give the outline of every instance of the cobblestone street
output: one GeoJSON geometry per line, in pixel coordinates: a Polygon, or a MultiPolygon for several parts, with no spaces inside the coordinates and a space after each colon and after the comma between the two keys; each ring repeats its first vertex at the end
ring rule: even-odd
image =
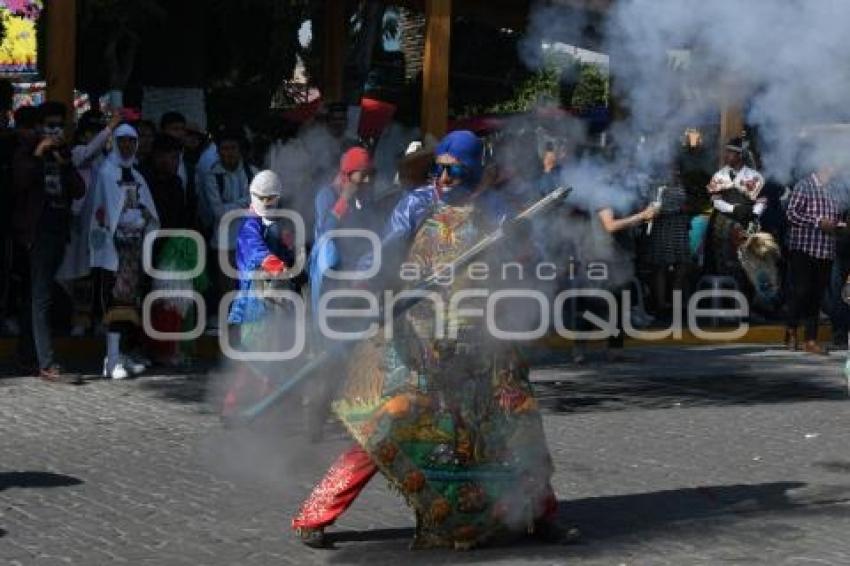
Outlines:
{"type": "Polygon", "coordinates": [[[301,546],[288,531],[287,524],[296,507],[332,459],[349,441],[340,429],[332,429],[326,442],[314,447],[301,440],[296,410],[280,423],[251,431],[223,429],[209,402],[210,378],[196,375],[149,376],[132,382],[94,381],[80,387],[48,385],[31,378],[0,377],[0,563],[14,565],[208,565],[464,563],[612,565],[701,565],[732,564],[801,565],[850,565],[850,404],[841,355],[814,359],[753,346],[642,350],[643,362],[626,364],[539,364],[534,374],[556,472],[554,479],[563,517],[583,529],[584,543],[566,548],[528,544],[463,553],[406,550],[412,535],[413,515],[379,476],[334,530],[335,550],[313,551],[301,546]]]}

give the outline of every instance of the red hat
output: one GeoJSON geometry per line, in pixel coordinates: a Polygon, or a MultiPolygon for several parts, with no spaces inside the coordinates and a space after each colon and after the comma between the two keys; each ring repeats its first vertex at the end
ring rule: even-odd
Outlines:
{"type": "Polygon", "coordinates": [[[361,112],[358,132],[361,138],[379,138],[384,130],[386,130],[392,122],[397,109],[395,105],[378,100],[365,97],[361,99],[361,112]]]}
{"type": "Polygon", "coordinates": [[[367,171],[372,169],[372,160],[370,155],[367,150],[361,147],[354,147],[346,152],[342,157],[340,163],[340,174],[345,175],[349,175],[357,171],[367,171]]]}

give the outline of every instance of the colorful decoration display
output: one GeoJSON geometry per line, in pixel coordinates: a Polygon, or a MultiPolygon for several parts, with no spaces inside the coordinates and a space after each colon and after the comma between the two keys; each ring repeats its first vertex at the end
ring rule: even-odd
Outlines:
{"type": "Polygon", "coordinates": [[[0,0],[0,20],[5,30],[5,35],[0,46],[0,75],[10,75],[14,76],[35,74],[37,70],[37,44],[35,23],[43,7],[43,2],[39,0],[0,0]]]}

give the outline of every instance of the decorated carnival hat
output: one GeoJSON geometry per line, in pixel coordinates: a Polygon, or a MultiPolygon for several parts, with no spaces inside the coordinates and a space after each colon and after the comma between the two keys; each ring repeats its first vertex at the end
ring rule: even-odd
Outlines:
{"type": "Polygon", "coordinates": [[[738,153],[743,154],[747,151],[749,143],[742,137],[735,137],[728,141],[725,147],[726,150],[738,153]]]}

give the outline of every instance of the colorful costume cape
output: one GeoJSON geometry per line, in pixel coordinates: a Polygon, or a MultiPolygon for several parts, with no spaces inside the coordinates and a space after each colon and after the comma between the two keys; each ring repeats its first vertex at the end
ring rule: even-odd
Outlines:
{"type": "MultiPolygon", "coordinates": [[[[482,320],[465,320],[455,312],[447,312],[448,337],[437,339],[434,304],[427,300],[396,321],[392,341],[382,336],[360,344],[349,359],[346,382],[334,407],[338,416],[385,476],[417,512],[417,546],[464,548],[481,544],[505,534],[527,532],[535,521],[553,512],[554,498],[549,482],[552,467],[537,406],[528,379],[529,370],[517,350],[509,345],[494,343],[482,330],[482,320]]],[[[401,238],[411,230],[415,235],[406,262],[419,264],[425,277],[473,245],[494,226],[493,202],[476,201],[472,204],[443,202],[433,186],[410,193],[397,207],[390,222],[389,238],[401,238]]],[[[440,293],[447,305],[453,292],[472,285],[470,281],[460,280],[440,293]]]]}

